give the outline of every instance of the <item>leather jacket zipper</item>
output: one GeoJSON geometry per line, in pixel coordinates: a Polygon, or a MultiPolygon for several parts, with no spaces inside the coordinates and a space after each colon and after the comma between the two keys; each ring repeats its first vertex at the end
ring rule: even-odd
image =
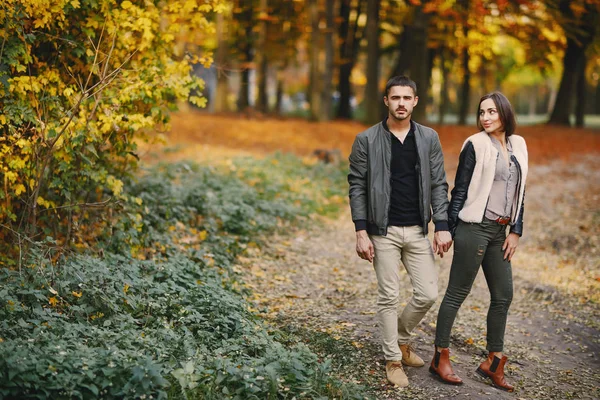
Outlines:
{"type": "Polygon", "coordinates": [[[414,132],[415,138],[415,147],[417,154],[417,162],[415,168],[418,176],[419,202],[419,210],[422,221],[422,226],[425,234],[426,228],[425,230],[426,223],[424,214],[423,209],[423,190],[422,186],[421,165],[421,159],[419,151],[417,135],[417,131],[416,127],[414,132]]]}

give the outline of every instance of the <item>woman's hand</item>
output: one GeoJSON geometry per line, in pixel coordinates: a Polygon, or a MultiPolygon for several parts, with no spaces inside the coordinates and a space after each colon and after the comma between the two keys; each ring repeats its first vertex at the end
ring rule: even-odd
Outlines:
{"type": "Polygon", "coordinates": [[[512,257],[514,254],[518,245],[519,240],[520,236],[515,233],[510,233],[505,240],[502,249],[504,252],[504,260],[506,260],[511,261],[512,257]]]}

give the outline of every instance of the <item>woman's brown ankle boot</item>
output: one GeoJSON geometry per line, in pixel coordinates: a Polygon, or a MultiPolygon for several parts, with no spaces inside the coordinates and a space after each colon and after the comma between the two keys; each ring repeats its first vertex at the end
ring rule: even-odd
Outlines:
{"type": "Polygon", "coordinates": [[[494,386],[500,389],[510,392],[514,391],[514,387],[507,382],[506,381],[504,375],[504,367],[507,361],[507,357],[503,356],[500,358],[495,356],[495,352],[490,352],[487,359],[477,368],[476,372],[480,375],[485,378],[490,378],[494,386]]]}
{"type": "Polygon", "coordinates": [[[434,358],[432,360],[429,372],[437,376],[443,381],[450,384],[459,385],[463,383],[462,379],[456,375],[453,371],[450,361],[449,356],[449,349],[444,347],[441,351],[435,350],[434,358]]]}

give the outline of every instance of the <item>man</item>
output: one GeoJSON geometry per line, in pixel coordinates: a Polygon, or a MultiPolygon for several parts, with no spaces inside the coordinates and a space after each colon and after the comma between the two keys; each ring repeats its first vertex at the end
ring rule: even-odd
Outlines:
{"type": "Polygon", "coordinates": [[[432,129],[411,121],[411,114],[418,101],[416,84],[405,76],[396,76],[387,82],[384,102],[388,109],[388,116],[381,122],[360,133],[355,139],[350,157],[349,194],[353,221],[355,225],[357,242],[356,251],[360,257],[373,263],[378,282],[378,316],[383,341],[382,346],[386,362],[386,376],[391,383],[401,387],[408,386],[408,379],[401,364],[414,367],[424,366],[423,360],[413,352],[409,344],[410,334],[436,300],[438,292],[436,271],[433,251],[442,256],[453,243],[448,227],[448,186],[446,180],[441,146],[437,133],[432,129]],[[402,313],[398,316],[400,284],[400,261],[404,266],[413,284],[413,295],[402,313]],[[435,227],[433,250],[427,237],[428,227],[432,214],[435,227]]]}

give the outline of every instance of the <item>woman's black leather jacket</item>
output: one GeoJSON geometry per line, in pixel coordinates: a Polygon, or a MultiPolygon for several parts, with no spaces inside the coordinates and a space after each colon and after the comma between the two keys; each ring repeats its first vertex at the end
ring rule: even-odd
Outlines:
{"type": "MultiPolygon", "coordinates": [[[[458,167],[455,180],[455,185],[451,193],[451,199],[448,210],[448,220],[451,234],[454,236],[459,219],[458,215],[464,205],[467,198],[468,190],[476,163],[476,159],[475,150],[473,145],[469,140],[466,144],[460,154],[458,167]]],[[[512,226],[511,224],[510,232],[515,233],[521,236],[523,231],[524,198],[518,218],[512,226]]],[[[510,159],[516,163],[520,174],[521,169],[518,162],[514,156],[510,159]]],[[[519,177],[519,186],[522,180],[519,177]]]]}

